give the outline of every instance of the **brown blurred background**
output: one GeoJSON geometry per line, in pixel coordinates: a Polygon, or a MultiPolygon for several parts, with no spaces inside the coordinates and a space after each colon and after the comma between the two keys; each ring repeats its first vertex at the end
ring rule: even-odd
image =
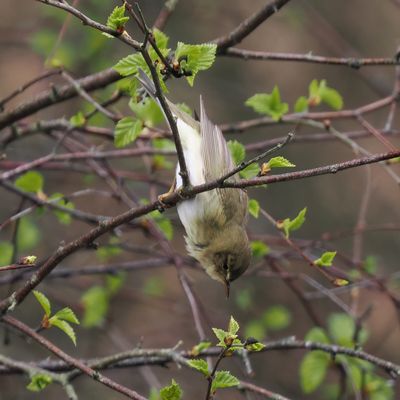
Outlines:
{"type": "MultiPolygon", "coordinates": [[[[197,107],[199,95],[203,93],[211,120],[220,123],[237,121],[257,117],[243,102],[256,92],[270,92],[275,84],[279,86],[282,97],[292,107],[299,95],[306,95],[309,82],[313,79],[324,79],[342,94],[346,109],[356,108],[390,94],[393,89],[395,67],[366,67],[356,71],[347,67],[275,61],[248,61],[219,57],[211,69],[199,74],[192,89],[182,79],[169,85],[171,99],[197,107]]],[[[345,57],[392,57],[400,43],[399,4],[391,0],[353,1],[340,0],[327,2],[294,0],[242,42],[238,47],[262,51],[304,53],[345,57]]],[[[143,347],[171,347],[183,339],[183,348],[189,348],[199,342],[188,303],[177,277],[173,266],[129,273],[120,292],[112,299],[104,327],[88,329],[77,327],[78,344],[76,348],[59,332],[50,331],[44,333],[69,353],[82,358],[102,356],[134,347],[141,342],[143,347]]],[[[366,167],[333,175],[274,185],[264,189],[250,189],[248,195],[259,200],[261,206],[277,219],[295,216],[304,206],[308,207],[307,222],[294,237],[317,240],[325,232],[343,231],[354,227],[367,180],[366,167]]],[[[0,98],[43,72],[46,53],[53,48],[66,14],[33,1],[2,0],[0,7],[0,98]]],[[[220,286],[199,270],[189,269],[194,289],[202,301],[207,318],[209,338],[214,341],[210,326],[225,327],[230,315],[234,315],[243,328],[251,321],[259,318],[268,307],[279,304],[286,306],[292,317],[288,327],[278,332],[268,332],[267,340],[296,334],[299,339],[313,326],[297,299],[281,280],[255,277],[251,273],[233,285],[231,298],[226,300],[220,286]],[[244,310],[239,297],[250,296],[251,307],[244,310]]],[[[164,31],[170,36],[171,48],[178,42],[203,43],[225,34],[266,2],[260,1],[206,1],[181,0],[164,31]]],[[[76,78],[111,66],[120,58],[129,54],[129,48],[115,40],[109,40],[71,18],[62,41],[53,55],[63,61],[76,78]]],[[[370,333],[365,350],[400,364],[398,318],[392,305],[382,293],[364,290],[360,294],[359,310],[364,310],[370,303],[374,307],[366,325],[370,333]]],[[[298,367],[304,353],[300,351],[265,352],[252,358],[255,373],[254,382],[295,399],[326,399],[322,391],[309,397],[302,394],[299,386],[298,367]]],[[[159,367],[126,369],[106,372],[113,378],[147,396],[150,387],[168,384],[172,377],[180,383],[188,398],[198,399],[204,396],[206,383],[197,373],[172,366],[168,369],[159,367]]],[[[373,186],[367,217],[368,224],[400,223],[399,188],[383,169],[376,165],[371,168],[373,186]]],[[[318,166],[354,158],[352,151],[342,143],[330,141],[290,145],[281,153],[301,169],[318,166]]],[[[75,222],[68,226],[60,225],[50,213],[40,217],[33,215],[31,221],[36,227],[37,244],[31,252],[42,258],[50,254],[62,240],[67,241],[88,230],[86,224],[75,222]]],[[[56,309],[69,305],[81,316],[82,306],[80,300],[82,293],[94,285],[103,285],[104,278],[86,276],[81,278],[45,280],[38,288],[48,295],[56,309]]],[[[377,257],[379,274],[390,274],[398,270],[400,241],[398,231],[365,233],[363,257],[377,257]]],[[[60,387],[53,385],[37,395],[25,389],[27,378],[0,375],[0,400],[53,399],[65,396],[60,387]]],[[[34,135],[7,148],[8,159],[31,160],[50,151],[54,144],[42,136],[34,135]]],[[[46,192],[72,193],[89,185],[80,174],[43,171],[46,192]]],[[[16,335],[11,335],[9,344],[0,343],[0,352],[22,360],[44,359],[49,354],[34,343],[28,343],[16,335]]],[[[113,216],[126,209],[111,199],[88,196],[75,200],[76,208],[113,216]]],[[[81,399],[119,399],[123,397],[86,378],[80,378],[74,383],[81,399]]],[[[68,117],[85,107],[79,98],[41,111],[26,121],[68,117]]],[[[227,137],[249,143],[285,135],[289,126],[260,128],[227,137]]],[[[117,2],[80,0],[77,7],[103,23],[117,2]]],[[[37,326],[42,314],[32,295],[14,313],[32,326],[37,326]]],[[[93,251],[80,251],[65,260],[61,266],[71,268],[102,263],[93,251]]],[[[0,188],[1,203],[0,216],[2,222],[17,209],[16,197],[0,188]]],[[[275,229],[264,219],[249,218],[249,231],[253,234],[276,235],[275,229]]],[[[175,227],[173,246],[184,254],[183,232],[174,209],[166,212],[175,227]]],[[[141,1],[143,13],[151,24],[163,4],[159,1],[141,1]]],[[[323,320],[338,307],[325,298],[317,298],[314,306],[323,320]]],[[[123,159],[110,162],[113,166],[136,171],[145,171],[142,160],[123,159]]],[[[127,231],[124,237],[130,244],[159,249],[141,234],[127,231]]],[[[49,81],[42,81],[11,102],[11,107],[49,87],[49,81]]],[[[331,247],[351,257],[353,238],[346,237],[331,243],[331,247]]],[[[222,366],[238,376],[244,377],[243,366],[237,358],[223,361],[222,366]]],[[[296,261],[287,265],[289,271],[304,272],[320,280],[304,263],[296,261]]],[[[378,128],[382,128],[387,116],[386,110],[366,116],[378,128]]],[[[383,146],[371,138],[359,142],[372,152],[384,152],[383,146]]],[[[129,183],[137,198],[148,197],[146,185],[129,183]]],[[[360,128],[353,120],[344,120],[336,124],[343,132],[360,128]]],[[[217,396],[223,400],[243,398],[233,390],[225,390],[217,396]]],[[[123,254],[110,259],[109,263],[147,256],[123,254]]],[[[11,229],[0,232],[0,240],[10,240],[11,229]]],[[[8,294],[9,286],[3,285],[0,289],[2,299],[8,294]]],[[[94,96],[98,99],[106,98],[106,91],[99,90],[94,96]]],[[[96,178],[89,184],[93,187],[105,188],[96,178]]],[[[299,134],[319,132],[303,126],[299,134]]],[[[140,34],[132,24],[129,29],[133,36],[140,34]]],[[[170,182],[172,174],[161,173],[161,177],[170,182]]],[[[348,291],[339,296],[349,302],[348,291]]],[[[122,101],[117,108],[128,111],[122,101]]],[[[112,149],[112,144],[104,142],[104,148],[112,149]]],[[[98,241],[107,244],[108,236],[98,241]]],[[[398,117],[393,127],[400,127],[398,117]]]]}

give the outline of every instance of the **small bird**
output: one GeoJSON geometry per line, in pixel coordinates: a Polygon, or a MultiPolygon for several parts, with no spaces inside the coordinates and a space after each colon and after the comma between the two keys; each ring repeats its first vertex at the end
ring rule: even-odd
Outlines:
{"type": "MultiPolygon", "coordinates": [[[[230,188],[225,189],[217,188],[197,195],[178,204],[177,209],[179,217],[186,231],[186,246],[189,254],[198,261],[210,277],[225,285],[227,297],[229,297],[230,283],[243,274],[247,269],[250,263],[251,253],[245,227],[248,211],[248,197],[245,190],[230,188]]],[[[177,127],[182,145],[190,182],[193,186],[216,180],[232,170],[235,166],[226,142],[218,126],[212,123],[207,116],[203,102],[200,96],[200,122],[194,119],[167,99],[168,106],[176,119],[177,127]]],[[[155,88],[153,83],[141,69],[138,79],[151,97],[155,98],[155,88]]],[[[176,170],[175,187],[183,186],[178,163],[176,170]]],[[[231,180],[237,180],[237,176],[232,176],[231,180]]]]}

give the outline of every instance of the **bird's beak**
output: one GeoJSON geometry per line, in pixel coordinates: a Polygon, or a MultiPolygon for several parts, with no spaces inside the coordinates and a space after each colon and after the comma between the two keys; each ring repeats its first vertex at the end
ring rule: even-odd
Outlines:
{"type": "Polygon", "coordinates": [[[225,282],[226,297],[229,298],[230,290],[230,284],[229,280],[225,280],[224,284],[225,282]]]}

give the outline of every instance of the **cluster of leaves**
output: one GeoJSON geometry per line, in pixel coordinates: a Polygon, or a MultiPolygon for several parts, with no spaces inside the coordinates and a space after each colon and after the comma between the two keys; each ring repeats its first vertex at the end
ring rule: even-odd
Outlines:
{"type": "MultiPolygon", "coordinates": [[[[318,389],[324,381],[329,369],[339,365],[343,367],[348,377],[347,388],[350,392],[355,389],[363,392],[368,399],[375,400],[389,400],[394,398],[394,394],[393,389],[388,382],[374,373],[374,366],[367,362],[356,358],[352,358],[344,355],[337,355],[333,358],[330,354],[320,351],[312,351],[304,356],[300,368],[300,381],[303,392],[307,394],[311,393],[318,389]]],[[[367,332],[363,328],[358,331],[357,338],[355,338],[356,328],[355,324],[352,318],[346,314],[340,313],[331,314],[328,320],[328,327],[327,331],[318,327],[311,328],[304,340],[326,344],[335,344],[346,347],[353,348],[364,344],[367,339],[367,332]]],[[[324,390],[333,397],[331,398],[336,398],[339,391],[339,385],[327,385],[324,390]]]]}
{"type": "Polygon", "coordinates": [[[166,386],[159,391],[155,390],[152,390],[149,396],[149,400],[178,400],[182,399],[183,392],[179,384],[173,379],[172,378],[171,384],[167,386],[166,386]]]}
{"type": "MultiPolygon", "coordinates": [[[[217,346],[221,347],[224,356],[229,355],[236,351],[240,351],[246,349],[249,351],[256,352],[261,350],[266,346],[254,339],[249,339],[244,342],[241,341],[238,336],[239,326],[238,322],[231,316],[227,331],[217,328],[213,328],[213,331],[218,340],[217,346]]],[[[211,386],[211,393],[214,394],[219,389],[238,386],[240,384],[239,380],[228,371],[222,370],[211,371],[206,361],[202,358],[198,358],[187,361],[188,365],[203,374],[207,379],[212,381],[211,386]]],[[[208,347],[211,343],[207,342],[208,343],[201,343],[201,351],[208,347]]]]}
{"type": "MultiPolygon", "coordinates": [[[[299,97],[295,103],[294,110],[297,113],[308,111],[310,107],[314,107],[324,103],[335,110],[340,110],[343,106],[343,100],[340,94],[334,89],[327,86],[326,80],[319,81],[314,79],[310,84],[308,97],[304,96],[299,97]]],[[[245,105],[249,106],[256,112],[262,115],[270,116],[273,120],[278,121],[286,114],[289,112],[289,107],[288,103],[282,102],[280,92],[278,87],[275,85],[271,93],[258,93],[246,100],[245,105]]]]}
{"type": "Polygon", "coordinates": [[[99,326],[103,324],[109,309],[111,299],[121,288],[124,282],[125,276],[122,272],[118,274],[106,276],[104,285],[97,285],[93,286],[82,294],[81,301],[84,309],[84,313],[82,319],[82,325],[87,328],[99,326]]]}
{"type": "Polygon", "coordinates": [[[42,391],[44,389],[50,384],[54,381],[53,380],[51,376],[47,374],[43,373],[35,373],[37,374],[33,374],[30,378],[31,379],[29,383],[26,388],[31,391],[36,392],[42,391]]]}
{"type": "Polygon", "coordinates": [[[51,305],[49,299],[42,293],[34,289],[33,293],[35,297],[43,309],[45,314],[44,315],[41,322],[41,328],[48,329],[54,326],[58,328],[64,332],[72,341],[76,346],[76,337],[75,332],[70,323],[79,324],[79,320],[74,313],[68,306],[56,312],[55,314],[51,315],[51,305]]]}

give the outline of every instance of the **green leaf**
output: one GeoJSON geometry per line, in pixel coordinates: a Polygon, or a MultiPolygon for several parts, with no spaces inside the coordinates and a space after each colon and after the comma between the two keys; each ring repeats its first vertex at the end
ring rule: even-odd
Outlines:
{"type": "Polygon", "coordinates": [[[117,64],[113,66],[113,69],[117,71],[121,76],[127,76],[138,73],[137,72],[139,67],[143,69],[144,68],[146,69],[147,65],[144,60],[140,53],[135,53],[123,58],[117,62],[117,64]]]}
{"type": "Polygon", "coordinates": [[[210,374],[208,369],[208,365],[206,361],[202,359],[191,359],[193,360],[188,360],[188,365],[195,369],[199,371],[207,377],[210,374]]]}
{"type": "Polygon", "coordinates": [[[266,335],[266,330],[264,325],[261,321],[257,320],[252,320],[246,324],[245,329],[245,337],[253,337],[259,339],[263,339],[266,335]]]}
{"type": "Polygon", "coordinates": [[[73,127],[80,127],[84,125],[86,121],[84,115],[80,110],[79,112],[71,117],[69,121],[73,127]]]}
{"type": "Polygon", "coordinates": [[[332,263],[335,257],[337,252],[335,251],[331,252],[324,252],[321,256],[321,257],[314,261],[314,264],[321,267],[328,267],[332,266],[332,263]]]}
{"type": "Polygon", "coordinates": [[[263,343],[257,342],[255,343],[253,343],[246,345],[246,349],[249,351],[256,352],[258,352],[262,350],[266,347],[263,343]]]}
{"type": "MultiPolygon", "coordinates": [[[[378,266],[378,261],[376,257],[371,255],[366,257],[363,264],[363,268],[367,273],[371,274],[375,274],[377,270],[378,266]]],[[[1,255],[1,251],[0,253],[1,255]]]]}
{"type": "Polygon", "coordinates": [[[254,218],[258,218],[260,209],[260,206],[258,201],[254,199],[250,199],[248,203],[248,210],[249,212],[254,218]]]}
{"type": "Polygon", "coordinates": [[[32,220],[31,218],[27,217],[23,217],[20,221],[19,228],[17,234],[17,246],[19,250],[23,252],[28,251],[36,247],[39,242],[41,237],[41,233],[36,224],[32,220]]]}
{"type": "Polygon", "coordinates": [[[320,97],[321,95],[321,100],[335,110],[341,110],[343,107],[343,100],[341,95],[334,89],[326,87],[325,87],[321,90],[320,97]]]}
{"type": "MultiPolygon", "coordinates": [[[[329,316],[328,322],[328,326],[330,334],[334,342],[342,346],[349,347],[354,347],[354,342],[353,337],[355,330],[355,324],[353,320],[349,315],[342,313],[335,313],[329,316]]],[[[358,336],[358,340],[360,344],[364,344],[367,339],[367,332],[362,328],[358,336]]]]}
{"type": "Polygon", "coordinates": [[[216,345],[222,347],[226,347],[225,338],[229,337],[229,333],[221,329],[217,328],[212,328],[213,331],[216,337],[217,337],[219,341],[220,342],[216,345]]]}
{"type": "Polygon", "coordinates": [[[120,247],[116,245],[110,244],[108,245],[99,247],[96,251],[96,255],[100,260],[104,262],[115,256],[119,255],[122,251],[120,247]]]}
{"type": "MultiPolygon", "coordinates": [[[[72,210],[75,209],[75,204],[70,201],[64,197],[65,196],[61,193],[53,193],[49,198],[49,200],[54,200],[59,199],[54,203],[61,206],[72,210]]],[[[54,215],[56,216],[58,220],[61,224],[68,225],[71,223],[72,219],[71,215],[66,212],[59,210],[53,210],[54,215]]]]}
{"type": "Polygon", "coordinates": [[[308,103],[314,105],[319,105],[322,101],[328,105],[335,110],[339,110],[343,108],[343,100],[340,94],[334,89],[327,86],[326,80],[319,81],[314,79],[309,86],[309,98],[308,103]]]}
{"type": "Polygon", "coordinates": [[[225,388],[237,386],[240,384],[239,380],[228,371],[217,371],[213,380],[211,390],[213,392],[220,388],[225,388]]]}
{"type": "Polygon", "coordinates": [[[49,321],[50,325],[58,328],[64,332],[71,340],[74,344],[76,347],[76,336],[74,330],[70,324],[67,321],[59,319],[54,316],[49,319],[49,321]]]}
{"type": "Polygon", "coordinates": [[[211,346],[212,343],[209,341],[203,341],[193,347],[191,351],[191,353],[193,356],[197,356],[203,351],[207,349],[211,346]]]}
{"type": "Polygon", "coordinates": [[[36,392],[38,392],[46,388],[46,387],[53,382],[52,377],[46,374],[40,373],[38,373],[31,376],[31,380],[29,384],[28,384],[26,388],[31,391],[36,392]]]}
{"type": "Polygon", "coordinates": [[[147,127],[153,127],[163,122],[164,118],[163,114],[159,106],[153,99],[149,98],[145,98],[145,99],[137,103],[131,100],[129,103],[129,106],[135,114],[136,117],[144,123],[147,127]]]}
{"type": "Polygon", "coordinates": [[[82,326],[87,327],[101,326],[108,311],[109,307],[109,296],[108,291],[104,288],[100,286],[94,286],[84,293],[81,299],[84,309],[84,314],[82,320],[82,326]]]}
{"type": "Polygon", "coordinates": [[[330,355],[326,353],[319,351],[314,351],[307,354],[303,359],[300,366],[300,380],[302,389],[304,393],[309,394],[313,392],[320,386],[324,379],[326,375],[327,370],[330,363],[330,355]]]}
{"type": "Polygon", "coordinates": [[[17,178],[15,182],[15,186],[16,186],[24,191],[28,192],[37,193],[43,189],[44,181],[43,176],[39,173],[35,171],[28,171],[22,175],[17,178]]]}
{"type": "Polygon", "coordinates": [[[261,241],[255,240],[257,241],[252,241],[251,240],[250,245],[252,252],[252,256],[255,258],[261,258],[268,254],[270,251],[269,247],[263,242],[261,241]]]}
{"type": "Polygon", "coordinates": [[[163,138],[156,138],[152,140],[152,144],[155,149],[168,150],[175,150],[175,145],[173,141],[169,139],[163,138]]]}
{"type": "Polygon", "coordinates": [[[239,165],[240,163],[244,161],[246,154],[245,146],[236,140],[229,140],[227,143],[228,147],[235,165],[239,165]]]}
{"type": "Polygon", "coordinates": [[[149,218],[153,219],[159,229],[164,235],[168,240],[172,240],[174,231],[173,232],[173,227],[171,222],[168,218],[161,214],[157,211],[154,211],[149,214],[148,215],[149,218]]]}
{"type": "Polygon", "coordinates": [[[169,40],[169,38],[166,34],[159,30],[160,29],[155,28],[152,32],[157,46],[159,49],[163,50],[167,48],[169,40]]]}
{"type": "Polygon", "coordinates": [[[304,96],[300,96],[297,100],[294,107],[294,111],[297,113],[304,112],[308,111],[308,99],[304,96]]]}
{"type": "Polygon", "coordinates": [[[278,222],[277,226],[279,229],[283,229],[287,238],[289,237],[290,232],[297,230],[302,226],[305,221],[305,217],[307,210],[307,206],[300,211],[296,217],[292,220],[288,218],[280,222],[278,222]]]}
{"type": "Polygon", "coordinates": [[[136,120],[130,117],[126,117],[119,120],[115,128],[114,145],[118,148],[124,147],[129,144],[135,141],[142,131],[143,126],[141,120],[136,120]]]}
{"type": "Polygon", "coordinates": [[[45,313],[46,316],[49,317],[51,313],[51,306],[50,302],[46,296],[42,293],[36,290],[34,290],[32,291],[35,297],[43,309],[45,313]]]}
{"type": "Polygon", "coordinates": [[[280,120],[282,116],[288,112],[289,108],[288,103],[281,102],[279,88],[275,85],[273,90],[270,94],[264,93],[260,94],[256,94],[246,100],[245,105],[249,106],[256,112],[264,115],[268,115],[276,121],[280,120]]]}
{"type": "Polygon", "coordinates": [[[110,296],[114,295],[120,290],[123,285],[125,281],[126,275],[124,272],[120,272],[116,274],[108,274],[106,277],[106,288],[107,292],[110,296]]]}
{"type": "Polygon", "coordinates": [[[281,156],[277,156],[279,157],[274,157],[270,159],[267,163],[267,164],[270,169],[275,168],[286,168],[295,167],[296,165],[292,163],[288,160],[285,158],[281,156]]]}
{"type": "Polygon", "coordinates": [[[69,307],[66,307],[56,312],[53,317],[50,318],[50,320],[55,317],[55,318],[76,324],[79,324],[79,321],[75,314],[69,307]]]}
{"type": "Polygon", "coordinates": [[[250,179],[256,176],[260,172],[260,168],[258,163],[253,163],[251,164],[239,173],[242,178],[246,179],[250,179]]]}
{"type": "Polygon", "coordinates": [[[119,6],[115,7],[111,14],[109,16],[107,20],[107,27],[108,27],[115,30],[119,30],[124,27],[124,26],[129,19],[129,17],[125,16],[125,5],[121,5],[123,6],[119,6]]]}
{"type": "Polygon", "coordinates": [[[187,62],[182,61],[181,64],[182,68],[186,70],[191,72],[192,76],[187,76],[186,78],[190,86],[193,86],[195,77],[199,71],[209,69],[215,61],[217,46],[216,44],[206,43],[208,44],[193,45],[185,44],[179,41],[175,53],[175,58],[178,60],[187,57],[187,62]]]}
{"type": "Polygon", "coordinates": [[[286,328],[290,323],[291,319],[291,315],[289,311],[285,307],[280,305],[269,307],[267,311],[263,315],[262,319],[264,324],[268,329],[273,330],[280,330],[286,328]]]}
{"type": "Polygon", "coordinates": [[[171,385],[165,387],[160,390],[160,392],[161,400],[180,400],[182,397],[182,390],[179,385],[179,384],[176,383],[174,379],[172,379],[171,385]]]}
{"type": "Polygon", "coordinates": [[[318,327],[314,327],[309,331],[305,337],[305,341],[309,341],[321,343],[326,344],[330,344],[330,341],[327,334],[324,329],[318,327]]]}
{"type": "Polygon", "coordinates": [[[232,335],[236,335],[239,330],[240,327],[237,321],[231,315],[230,319],[228,329],[229,334],[232,335]]]}
{"type": "Polygon", "coordinates": [[[10,264],[12,260],[13,248],[12,244],[11,243],[6,241],[2,241],[1,243],[0,241],[0,269],[2,265],[3,266],[6,266],[10,264]]]}

